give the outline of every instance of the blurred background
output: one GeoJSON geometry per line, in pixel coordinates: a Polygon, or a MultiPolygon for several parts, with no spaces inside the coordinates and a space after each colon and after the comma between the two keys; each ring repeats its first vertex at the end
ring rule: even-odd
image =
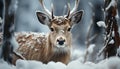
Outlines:
{"type": "MultiPolygon", "coordinates": [[[[80,23],[74,26],[74,27],[71,32],[72,32],[73,36],[73,48],[77,48],[83,50],[84,50],[85,47],[86,49],[86,39],[87,41],[86,37],[88,36],[88,33],[90,37],[95,36],[93,35],[97,34],[97,37],[90,42],[90,44],[95,44],[96,46],[94,51],[96,51],[97,51],[103,46],[104,40],[104,29],[100,27],[98,27],[96,23],[99,21],[103,21],[104,19],[103,7],[104,5],[104,0],[80,0],[80,4],[79,5],[78,10],[84,10],[84,14],[80,23]],[[93,23],[91,31],[90,29],[89,31],[89,28],[92,22],[92,25],[93,23]],[[87,32],[90,31],[90,33],[87,32]]],[[[15,31],[17,32],[26,31],[39,32],[44,33],[42,32],[46,33],[50,32],[50,31],[46,25],[42,25],[41,22],[40,24],[36,16],[36,11],[42,11],[41,4],[40,6],[39,0],[18,0],[18,7],[16,12],[15,25],[15,31]]],[[[44,0],[44,2],[46,6],[50,11],[51,9],[51,7],[50,6],[52,2],[54,6],[54,13],[56,16],[60,16],[63,15],[64,10],[64,6],[68,3],[66,2],[70,2],[71,8],[72,9],[74,5],[75,0],[44,0]]],[[[0,17],[3,18],[2,13],[3,15],[3,3],[2,1],[4,0],[0,0],[0,17]]],[[[120,9],[120,0],[118,0],[118,10],[119,8],[118,13],[120,9]]],[[[118,18],[118,25],[120,20],[118,18]]],[[[96,53],[94,52],[93,55],[93,57],[96,53]]],[[[93,60],[95,59],[90,59],[93,60]]]]}

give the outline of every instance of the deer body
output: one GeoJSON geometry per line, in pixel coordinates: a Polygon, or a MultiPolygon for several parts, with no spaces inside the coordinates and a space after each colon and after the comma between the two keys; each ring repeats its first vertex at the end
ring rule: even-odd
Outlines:
{"type": "MultiPolygon", "coordinates": [[[[54,62],[60,61],[66,64],[69,62],[70,57],[71,41],[71,33],[67,31],[69,30],[65,28],[69,28],[69,26],[66,22],[66,25],[65,23],[63,24],[55,24],[51,26],[53,27],[54,25],[54,30],[56,26],[57,27],[61,28],[60,30],[50,32],[48,35],[49,36],[43,36],[42,38],[40,34],[30,33],[27,34],[23,33],[19,34],[21,33],[16,34],[17,43],[18,42],[20,47],[17,49],[17,53],[18,51],[22,56],[28,60],[37,60],[41,61],[45,63],[48,63],[50,61],[56,61],[54,62]],[[62,40],[65,40],[64,44],[61,43],[63,43],[62,40]],[[61,42],[59,45],[60,40],[61,42]],[[65,29],[67,30],[64,30],[65,29]]],[[[59,28],[56,28],[56,30],[57,29],[59,28]]]]}
{"type": "MultiPolygon", "coordinates": [[[[56,61],[54,62],[60,61],[66,64],[69,62],[70,57],[70,47],[72,46],[68,46],[69,48],[65,47],[67,48],[61,48],[63,47],[59,48],[54,48],[52,44],[51,45],[49,40],[50,36],[51,35],[45,36],[47,35],[42,35],[39,33],[34,33],[36,32],[32,33],[28,33],[22,32],[24,33],[16,33],[16,38],[19,45],[20,46],[17,50],[17,52],[21,54],[26,60],[35,60],[42,61],[44,63],[48,63],[50,61],[56,61]]],[[[15,63],[16,59],[20,59],[18,58],[20,57],[14,56],[14,60],[13,63],[15,63]]]]}
{"type": "MultiPolygon", "coordinates": [[[[71,43],[72,37],[71,38],[71,33],[70,31],[74,24],[80,23],[79,22],[81,19],[83,12],[84,11],[80,11],[76,12],[76,10],[78,6],[79,0],[76,0],[75,5],[75,6],[72,11],[71,13],[70,10],[69,4],[67,5],[68,7],[68,14],[64,16],[54,16],[53,13],[53,9],[51,14],[46,8],[43,3],[43,0],[40,0],[40,2],[45,12],[45,13],[40,12],[36,12],[38,19],[40,22],[41,23],[48,26],[51,31],[48,35],[48,36],[41,37],[40,35],[36,37],[37,34],[32,33],[28,35],[27,34],[27,38],[23,33],[22,35],[20,34],[16,35],[16,38],[19,44],[19,48],[17,49],[17,53],[18,52],[24,57],[26,58],[24,59],[31,60],[37,60],[41,61],[45,63],[48,63],[49,61],[53,61],[57,62],[58,61],[62,62],[66,64],[69,62],[70,58],[71,43]]],[[[16,56],[13,57],[13,60],[14,64],[16,60],[20,58],[16,56]]]]}

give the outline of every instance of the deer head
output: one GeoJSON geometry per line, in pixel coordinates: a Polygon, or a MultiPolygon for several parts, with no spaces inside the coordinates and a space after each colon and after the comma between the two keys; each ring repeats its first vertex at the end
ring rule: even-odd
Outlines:
{"type": "Polygon", "coordinates": [[[67,15],[61,16],[55,16],[53,13],[53,4],[52,7],[52,12],[48,11],[48,8],[47,10],[43,3],[43,0],[39,0],[41,4],[41,5],[43,8],[45,12],[46,13],[40,12],[36,12],[38,19],[40,22],[41,23],[48,26],[51,31],[49,36],[49,40],[51,45],[56,48],[60,48],[64,49],[62,48],[67,48],[71,46],[71,32],[70,32],[73,25],[79,23],[83,14],[83,11],[76,11],[79,4],[79,0],[76,0],[74,8],[73,8],[71,12],[70,10],[70,5],[68,2],[67,7],[68,11],[67,15]]]}

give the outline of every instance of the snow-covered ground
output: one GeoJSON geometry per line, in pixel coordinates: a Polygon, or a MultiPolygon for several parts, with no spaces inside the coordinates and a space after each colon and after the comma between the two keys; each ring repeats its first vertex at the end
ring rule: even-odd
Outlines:
{"type": "Polygon", "coordinates": [[[47,64],[43,64],[42,62],[33,60],[19,60],[21,59],[17,60],[16,65],[17,66],[11,65],[1,59],[0,62],[0,69],[120,69],[120,64],[119,66],[120,62],[120,58],[116,57],[112,57],[108,59],[103,60],[97,63],[90,62],[88,61],[84,63],[83,64],[83,59],[84,55],[83,52],[76,50],[74,51],[72,56],[75,57],[75,56],[79,56],[79,58],[75,60],[70,61],[68,64],[69,65],[66,65],[60,62],[54,62],[52,61],[47,64]]]}
{"type": "MultiPolygon", "coordinates": [[[[13,65],[11,65],[1,59],[0,59],[0,69],[120,69],[120,58],[117,57],[112,57],[108,59],[105,59],[98,62],[97,63],[91,62],[90,61],[86,61],[85,63],[82,62],[84,61],[84,55],[85,55],[85,52],[84,51],[80,51],[80,50],[75,50],[72,52],[72,58],[71,58],[72,60],[68,63],[68,65],[66,65],[60,62],[54,62],[52,61],[47,64],[43,64],[42,62],[39,61],[35,61],[35,60],[17,60],[17,62],[16,62],[16,66],[13,65]]],[[[17,31],[25,30],[24,31],[36,31],[36,32],[39,32],[40,31],[40,32],[45,32],[45,31],[48,32],[50,30],[46,29],[47,27],[46,27],[40,24],[37,19],[37,21],[36,14],[35,13],[36,10],[40,10],[39,6],[40,7],[39,2],[36,0],[35,1],[32,1],[32,0],[19,0],[18,9],[16,13],[17,13],[17,18],[16,19],[18,19],[16,23],[19,24],[16,26],[17,27],[17,31]],[[23,7],[25,7],[23,8],[23,7]],[[24,17],[23,17],[24,16],[24,17]]],[[[86,31],[86,27],[89,25],[88,23],[90,22],[88,22],[90,18],[90,9],[89,6],[86,6],[87,4],[85,4],[83,6],[85,6],[87,11],[86,11],[86,14],[85,14],[86,16],[84,21],[83,24],[85,24],[85,25],[80,25],[83,26],[82,28],[78,25],[79,29],[81,28],[81,29],[84,29],[84,31],[82,31],[82,37],[81,38],[86,36],[84,36],[86,34],[85,31],[86,31]],[[88,10],[89,10],[89,11],[88,10]],[[83,33],[84,33],[84,34],[83,33]]],[[[90,55],[93,52],[94,45],[91,46],[87,49],[89,53],[88,55],[90,55]]],[[[97,23],[99,27],[106,27],[104,22],[102,21],[97,22],[97,23]]],[[[79,36],[81,36],[80,34],[81,32],[79,32],[79,30],[77,31],[77,28],[76,29],[74,29],[74,31],[77,31],[77,32],[73,32],[74,38],[77,39],[77,37],[75,37],[76,36],[76,34],[78,34],[79,36]],[[77,33],[78,31],[79,33],[77,33]]],[[[115,1],[114,0],[111,1],[110,5],[108,5],[108,7],[106,8],[106,10],[111,7],[110,6],[114,6],[115,5],[115,1]]],[[[120,55],[120,48],[117,51],[118,53],[117,54],[120,55]]],[[[48,4],[50,2],[46,1],[49,8],[49,4],[48,4]]],[[[2,23],[2,19],[0,19],[0,23],[2,23]]],[[[85,1],[84,3],[87,3],[87,0],[86,1],[84,0],[83,1],[85,1]]],[[[0,53],[1,53],[1,48],[0,48],[0,53]]],[[[110,42],[110,43],[113,43],[113,41],[110,42]]],[[[94,60],[96,60],[95,58],[94,60]]],[[[73,41],[76,42],[76,41],[73,41]]],[[[88,58],[89,58],[89,57],[88,58]]]]}

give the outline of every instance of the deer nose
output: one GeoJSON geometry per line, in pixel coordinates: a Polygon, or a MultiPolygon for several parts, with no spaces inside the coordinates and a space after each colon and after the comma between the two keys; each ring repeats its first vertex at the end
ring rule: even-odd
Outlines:
{"type": "Polygon", "coordinates": [[[65,39],[59,40],[58,38],[57,41],[59,45],[63,45],[65,41],[65,39]]]}

